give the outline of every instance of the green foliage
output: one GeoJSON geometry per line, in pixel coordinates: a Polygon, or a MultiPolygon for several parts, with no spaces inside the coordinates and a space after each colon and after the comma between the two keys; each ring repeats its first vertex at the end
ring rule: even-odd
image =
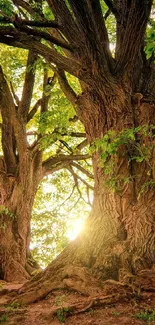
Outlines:
{"type": "Polygon", "coordinates": [[[5,314],[3,314],[0,318],[0,323],[4,323],[4,322],[8,321],[8,316],[5,314]]]}
{"type": "Polygon", "coordinates": [[[6,216],[12,219],[15,219],[16,217],[16,215],[14,213],[10,212],[10,211],[6,206],[2,205],[0,205],[0,214],[2,217],[1,219],[0,230],[1,228],[4,232],[7,227],[6,216]]]}
{"type": "MultiPolygon", "coordinates": [[[[153,147],[153,143],[146,147],[145,140],[147,138],[153,138],[154,136],[153,131],[155,128],[154,124],[150,126],[145,125],[134,128],[125,129],[118,133],[110,129],[105,136],[101,139],[97,139],[91,149],[92,152],[97,151],[100,153],[100,165],[104,168],[104,172],[107,177],[107,181],[106,182],[112,189],[116,190],[116,185],[120,180],[124,185],[128,183],[134,175],[129,175],[129,177],[123,177],[117,173],[118,166],[117,168],[118,161],[121,157],[127,159],[129,164],[133,161],[137,163],[141,163],[145,161],[148,165],[151,171],[153,167],[150,163],[153,147]]],[[[152,179],[150,183],[145,186],[152,185],[152,179]]],[[[150,170],[147,174],[147,175],[151,174],[150,170]]]]}
{"type": "MultiPolygon", "coordinates": [[[[38,124],[39,122],[39,131],[42,135],[46,134],[51,135],[55,129],[58,129],[60,133],[61,132],[67,132],[69,133],[68,129],[70,124],[69,119],[73,117],[75,115],[75,111],[73,109],[71,104],[70,103],[63,94],[60,89],[58,85],[56,85],[52,91],[52,96],[49,103],[50,110],[47,112],[42,113],[39,117],[38,124]]],[[[44,91],[49,91],[49,86],[47,86],[46,90],[44,91]]]]}
{"type": "Polygon", "coordinates": [[[43,12],[46,19],[50,20],[54,20],[54,15],[50,9],[46,1],[43,1],[43,12]]]}
{"type": "Polygon", "coordinates": [[[61,307],[61,308],[57,310],[57,314],[58,320],[62,323],[64,323],[66,319],[67,316],[72,314],[72,312],[70,308],[66,307],[61,307]]]}
{"type": "Polygon", "coordinates": [[[145,50],[147,59],[148,59],[153,55],[155,54],[155,24],[154,21],[152,26],[148,26],[146,36],[146,41],[145,50]]]}
{"type": "MultiPolygon", "coordinates": [[[[6,15],[11,17],[13,12],[13,6],[12,1],[8,0],[1,0],[0,3],[0,10],[6,15]]],[[[0,12],[0,20],[1,18],[2,17],[3,17],[0,12]]]]}
{"type": "Polygon", "coordinates": [[[113,311],[112,314],[114,316],[120,316],[121,313],[116,311],[113,311]]]}
{"type": "Polygon", "coordinates": [[[67,307],[65,307],[63,306],[66,301],[66,296],[64,295],[59,295],[61,296],[56,296],[55,301],[56,306],[60,306],[60,307],[57,311],[57,317],[60,322],[63,323],[65,322],[67,316],[72,314],[71,308],[67,307]]]}
{"type": "Polygon", "coordinates": [[[144,321],[147,321],[150,325],[154,320],[155,322],[155,310],[143,310],[145,311],[141,311],[141,312],[134,315],[135,318],[140,319],[144,321]]]}
{"type": "Polygon", "coordinates": [[[144,193],[149,189],[153,189],[155,186],[155,181],[151,180],[147,182],[146,182],[143,184],[139,193],[139,195],[143,194],[144,193]]]}
{"type": "Polygon", "coordinates": [[[6,206],[2,205],[0,205],[0,214],[6,215],[13,219],[16,218],[15,214],[14,214],[11,212],[10,211],[6,206]]]}
{"type": "Polygon", "coordinates": [[[7,78],[8,82],[12,82],[13,85],[15,90],[19,93],[21,93],[21,91],[23,84],[24,79],[23,79],[25,72],[25,68],[28,52],[27,50],[19,49],[11,47],[9,47],[3,44],[0,44],[0,61],[4,71],[5,75],[7,78]]]}
{"type": "Polygon", "coordinates": [[[4,307],[8,310],[6,311],[11,311],[19,309],[22,307],[21,304],[16,302],[13,302],[8,304],[4,307]]]}

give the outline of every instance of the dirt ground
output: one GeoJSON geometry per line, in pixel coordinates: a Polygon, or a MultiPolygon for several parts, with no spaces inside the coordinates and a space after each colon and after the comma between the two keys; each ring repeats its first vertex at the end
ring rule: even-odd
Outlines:
{"type": "Polygon", "coordinates": [[[62,324],[69,325],[128,325],[140,325],[144,324],[155,325],[155,292],[147,291],[135,293],[130,294],[130,291],[124,295],[125,289],[112,285],[109,290],[103,292],[102,299],[100,293],[100,301],[93,297],[95,303],[93,305],[91,299],[76,292],[72,292],[61,290],[54,291],[45,298],[35,303],[26,306],[11,302],[10,297],[15,294],[15,291],[22,286],[20,284],[12,283],[7,283],[0,281],[0,324],[3,325],[58,325],[62,324]],[[80,306],[79,309],[74,310],[73,306],[80,306]],[[111,299],[111,295],[106,295],[106,293],[111,294],[113,291],[113,298],[111,299]],[[116,295],[120,299],[115,299],[116,295]],[[104,303],[105,296],[106,298],[104,303]]]}

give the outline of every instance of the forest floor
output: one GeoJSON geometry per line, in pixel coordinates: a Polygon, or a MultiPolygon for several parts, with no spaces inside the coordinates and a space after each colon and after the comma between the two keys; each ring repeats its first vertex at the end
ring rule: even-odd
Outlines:
{"type": "Polygon", "coordinates": [[[10,297],[14,295],[18,295],[18,290],[22,285],[15,283],[7,283],[3,281],[0,281],[0,325],[61,325],[59,324],[71,325],[133,325],[131,324],[140,325],[144,324],[149,325],[155,325],[155,292],[150,291],[134,292],[134,290],[127,291],[124,295],[126,288],[124,288],[110,284],[109,289],[97,298],[92,296],[91,298],[80,294],[80,293],[63,290],[54,291],[42,300],[28,305],[21,305],[17,303],[11,303],[10,297]],[[119,297],[119,299],[115,299],[115,297],[119,297]]]}

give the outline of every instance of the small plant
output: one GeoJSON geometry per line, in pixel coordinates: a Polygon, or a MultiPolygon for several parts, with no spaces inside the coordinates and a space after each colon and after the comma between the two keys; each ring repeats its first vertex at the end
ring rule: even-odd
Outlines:
{"type": "Polygon", "coordinates": [[[120,312],[114,311],[112,313],[113,316],[119,316],[120,314],[120,312]]]}
{"type": "Polygon", "coordinates": [[[57,314],[58,320],[62,323],[64,323],[66,319],[67,316],[72,314],[71,310],[69,310],[71,309],[67,307],[63,307],[57,310],[57,314]]]}
{"type": "Polygon", "coordinates": [[[13,310],[21,308],[21,304],[16,302],[12,302],[14,303],[9,304],[6,306],[7,310],[13,310]]]}
{"type": "Polygon", "coordinates": [[[13,219],[17,218],[16,217],[14,213],[10,212],[10,211],[6,206],[2,205],[0,205],[0,214],[3,214],[8,216],[13,219]]]}
{"type": "Polygon", "coordinates": [[[143,310],[145,311],[141,311],[141,312],[134,315],[133,317],[140,319],[144,321],[147,321],[150,325],[151,323],[151,322],[155,320],[155,310],[143,310]]]}
{"type": "Polygon", "coordinates": [[[5,314],[3,314],[0,319],[0,323],[6,322],[8,320],[8,316],[5,314]]]}

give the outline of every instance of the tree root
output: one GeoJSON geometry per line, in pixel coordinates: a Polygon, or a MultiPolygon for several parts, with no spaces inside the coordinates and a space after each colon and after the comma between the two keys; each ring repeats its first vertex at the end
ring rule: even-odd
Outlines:
{"type": "Polygon", "coordinates": [[[83,313],[87,311],[92,308],[101,307],[102,305],[102,307],[116,303],[122,301],[127,301],[132,298],[134,294],[133,293],[127,294],[119,294],[105,295],[107,296],[100,295],[93,297],[92,296],[87,299],[87,301],[81,301],[81,302],[69,305],[65,304],[63,306],[55,307],[53,308],[51,312],[47,314],[43,314],[44,317],[46,318],[50,318],[50,320],[53,316],[57,315],[57,317],[63,319],[64,321],[67,317],[72,316],[76,314],[83,313]]]}
{"type": "MultiPolygon", "coordinates": [[[[129,283],[121,283],[113,280],[105,281],[100,281],[95,279],[90,272],[90,269],[73,265],[69,265],[65,266],[55,263],[53,267],[49,267],[44,271],[32,278],[32,280],[25,283],[18,292],[18,298],[17,296],[12,300],[15,302],[27,304],[35,302],[44,298],[50,293],[55,290],[61,289],[64,290],[75,291],[83,295],[92,297],[102,295],[106,296],[110,294],[115,294],[116,298],[118,291],[123,297],[127,292],[130,296],[131,293],[140,295],[139,294],[142,290],[155,291],[155,270],[145,270],[140,272],[135,276],[130,277],[129,283]]],[[[93,301],[101,301],[101,299],[97,300],[97,298],[93,301]]]]}
{"type": "Polygon", "coordinates": [[[18,297],[14,298],[13,301],[23,303],[25,304],[32,303],[41,299],[48,295],[51,291],[61,289],[67,289],[71,290],[76,291],[86,296],[96,293],[97,294],[102,291],[99,285],[98,281],[92,277],[86,267],[68,266],[64,267],[60,267],[52,270],[47,268],[45,271],[37,275],[30,281],[26,282],[23,286],[19,291],[18,297]]]}

